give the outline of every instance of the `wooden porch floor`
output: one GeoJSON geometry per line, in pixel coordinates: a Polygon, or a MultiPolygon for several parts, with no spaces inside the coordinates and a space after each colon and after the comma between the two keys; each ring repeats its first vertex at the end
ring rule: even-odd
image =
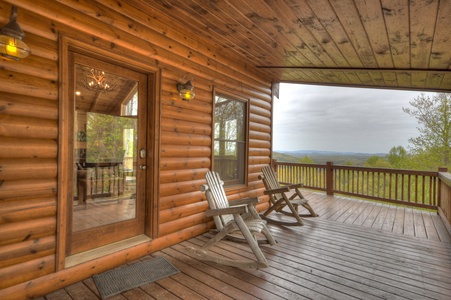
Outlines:
{"type": "Polygon", "coordinates": [[[451,243],[451,237],[436,211],[420,209],[404,206],[397,206],[374,201],[363,200],[337,196],[328,196],[322,193],[303,191],[304,196],[308,199],[310,204],[322,219],[344,223],[372,229],[385,231],[437,241],[441,241],[451,243]]]}
{"type": "MultiPolygon", "coordinates": [[[[312,207],[322,216],[305,220],[305,227],[291,227],[269,226],[278,243],[275,247],[261,246],[271,267],[258,270],[239,269],[197,260],[185,248],[200,246],[209,239],[208,233],[154,253],[151,257],[164,256],[179,269],[181,273],[123,293],[108,299],[448,299],[451,294],[451,251],[450,236],[446,237],[443,225],[434,213],[372,203],[368,204],[340,197],[330,197],[315,193],[308,193],[312,207]]],[[[92,278],[89,278],[38,299],[99,299],[99,295],[92,278]]],[[[243,259],[254,257],[247,246],[223,241],[215,251],[221,255],[243,259]]]]}

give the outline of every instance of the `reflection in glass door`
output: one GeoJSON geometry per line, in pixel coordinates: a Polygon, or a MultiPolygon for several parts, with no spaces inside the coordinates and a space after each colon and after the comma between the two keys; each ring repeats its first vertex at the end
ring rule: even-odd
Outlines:
{"type": "Polygon", "coordinates": [[[138,184],[145,174],[138,172],[138,163],[145,163],[145,145],[145,114],[140,117],[139,110],[144,107],[145,101],[139,101],[146,98],[146,76],[141,74],[74,53],[74,69],[75,77],[73,90],[75,95],[74,123],[73,128],[74,139],[73,160],[74,175],[73,180],[74,184],[72,201],[71,236],[67,254],[71,255],[143,233],[144,229],[143,198],[142,186],[138,184]],[[137,157],[140,148],[141,157],[137,157]]]}
{"type": "MultiPolygon", "coordinates": [[[[86,211],[74,213],[73,232],[129,219],[135,218],[136,203],[135,198],[136,187],[137,121],[132,115],[116,116],[108,114],[89,112],[76,112],[74,128],[77,134],[75,148],[76,183],[77,187],[75,197],[74,208],[77,212],[81,209],[86,211]]],[[[137,92],[128,103],[132,107],[137,100],[137,92]]]]}

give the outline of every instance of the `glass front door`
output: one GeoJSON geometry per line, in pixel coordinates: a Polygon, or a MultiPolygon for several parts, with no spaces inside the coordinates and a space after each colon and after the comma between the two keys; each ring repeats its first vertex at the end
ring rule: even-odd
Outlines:
{"type": "Polygon", "coordinates": [[[72,255],[144,233],[145,168],[146,152],[146,119],[147,75],[75,53],[73,53],[74,79],[72,88],[74,97],[73,132],[73,191],[71,199],[72,212],[68,226],[71,232],[67,247],[67,254],[72,255]]]}

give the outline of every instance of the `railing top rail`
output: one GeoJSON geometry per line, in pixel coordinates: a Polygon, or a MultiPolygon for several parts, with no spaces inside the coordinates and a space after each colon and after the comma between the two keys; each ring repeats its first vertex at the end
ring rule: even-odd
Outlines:
{"type": "Polygon", "coordinates": [[[451,187],[451,174],[447,172],[439,172],[439,177],[443,183],[444,183],[448,186],[451,187]]]}
{"type": "Polygon", "coordinates": [[[369,171],[373,172],[388,173],[400,174],[411,175],[415,175],[430,176],[437,177],[439,172],[435,171],[430,171],[412,170],[400,169],[380,168],[364,167],[350,166],[346,166],[332,165],[332,169],[351,170],[369,171]]]}
{"type": "MultiPolygon", "coordinates": [[[[355,170],[373,172],[388,173],[395,174],[414,175],[427,176],[438,177],[439,172],[435,171],[408,170],[404,169],[377,168],[368,167],[352,166],[336,165],[332,164],[330,167],[337,170],[355,170]]],[[[320,164],[298,163],[279,162],[275,162],[275,165],[301,166],[303,167],[326,168],[326,165],[320,164]]]]}
{"type": "Polygon", "coordinates": [[[282,162],[274,162],[274,165],[279,165],[296,166],[300,166],[311,167],[320,168],[324,168],[327,166],[322,164],[318,164],[300,163],[282,162]]]}

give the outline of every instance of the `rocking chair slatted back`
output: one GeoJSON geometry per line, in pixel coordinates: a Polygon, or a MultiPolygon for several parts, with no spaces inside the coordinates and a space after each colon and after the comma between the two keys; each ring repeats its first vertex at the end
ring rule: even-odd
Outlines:
{"type": "MultiPolygon", "coordinates": [[[[266,189],[271,190],[273,190],[278,189],[282,187],[279,182],[277,177],[277,173],[273,170],[271,166],[266,166],[262,168],[262,170],[264,182],[266,189]]],[[[276,194],[273,196],[277,199],[280,199],[283,195],[279,193],[280,194],[276,194]]]]}
{"type": "MultiPolygon", "coordinates": [[[[229,208],[229,203],[223,188],[224,183],[220,178],[218,173],[211,172],[207,172],[206,179],[208,187],[207,194],[207,200],[209,204],[210,208],[215,209],[229,208]]],[[[229,214],[219,216],[221,217],[219,221],[218,218],[214,218],[217,229],[221,229],[226,226],[230,222],[234,220],[233,215],[229,214]]]]}
{"type": "Polygon", "coordinates": [[[265,194],[270,196],[270,207],[261,215],[263,219],[270,221],[276,224],[283,225],[301,226],[304,224],[298,211],[299,206],[304,207],[308,212],[308,214],[302,214],[302,216],[306,216],[317,217],[317,215],[309,204],[307,199],[303,196],[300,190],[303,186],[302,183],[286,185],[281,185],[278,180],[277,174],[271,166],[266,166],[262,168],[262,176],[258,177],[262,179],[266,189],[265,194]],[[272,212],[279,212],[294,217],[296,221],[292,222],[280,221],[268,218],[268,215],[272,212]],[[283,209],[288,206],[289,212],[283,209]]]}

